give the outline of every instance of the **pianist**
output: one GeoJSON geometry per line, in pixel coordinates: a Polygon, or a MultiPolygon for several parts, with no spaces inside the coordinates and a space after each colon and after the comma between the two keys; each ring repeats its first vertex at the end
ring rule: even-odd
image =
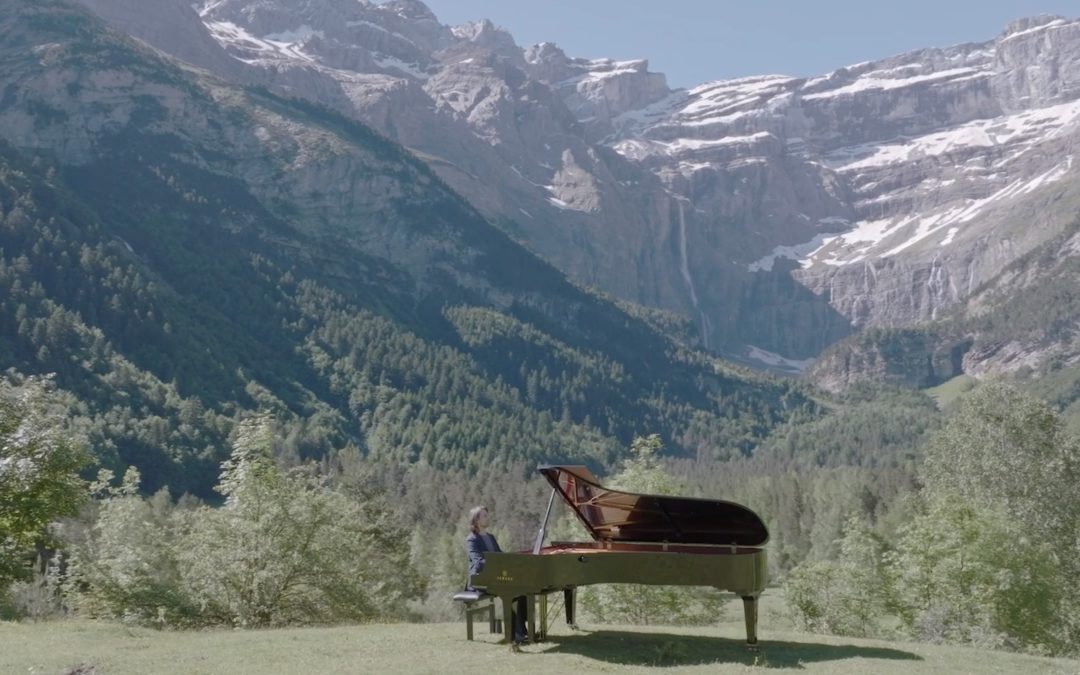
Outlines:
{"type": "MultiPolygon", "coordinates": [[[[472,577],[480,572],[484,565],[483,552],[501,552],[501,548],[493,535],[486,531],[489,524],[490,518],[488,510],[482,506],[478,506],[471,509],[469,513],[469,523],[470,533],[466,536],[465,544],[469,564],[467,590],[472,590],[471,581],[472,577]]],[[[526,628],[527,616],[527,602],[524,596],[515,598],[513,613],[513,630],[512,639],[515,644],[527,641],[528,637],[526,628]]]]}

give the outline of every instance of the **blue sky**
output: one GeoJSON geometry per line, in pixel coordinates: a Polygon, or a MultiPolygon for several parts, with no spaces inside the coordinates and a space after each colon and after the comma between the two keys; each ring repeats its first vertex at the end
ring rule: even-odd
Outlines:
{"type": "Polygon", "coordinates": [[[860,0],[670,0],[660,2],[641,0],[424,0],[444,23],[454,24],[485,17],[510,30],[521,46],[547,40],[558,44],[573,57],[649,58],[652,71],[664,72],[672,86],[688,86],[710,80],[771,73],[805,76],[825,73],[840,66],[883,57],[919,48],[989,40],[998,35],[1010,19],[1046,13],[1080,18],[1080,4],[1075,0],[910,0],[883,2],[860,0]]]}

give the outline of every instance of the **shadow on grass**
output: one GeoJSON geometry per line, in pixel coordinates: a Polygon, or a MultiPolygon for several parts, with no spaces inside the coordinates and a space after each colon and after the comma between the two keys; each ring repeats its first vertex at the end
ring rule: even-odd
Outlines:
{"type": "Polygon", "coordinates": [[[858,658],[897,660],[923,660],[919,655],[897,649],[851,645],[836,645],[802,642],[765,641],[756,652],[749,650],[743,641],[716,637],[680,635],[664,633],[622,632],[601,630],[585,634],[550,636],[548,643],[552,645],[548,651],[574,654],[614,664],[653,666],[678,666],[717,663],[738,663],[770,668],[801,668],[804,664],[858,658]]]}

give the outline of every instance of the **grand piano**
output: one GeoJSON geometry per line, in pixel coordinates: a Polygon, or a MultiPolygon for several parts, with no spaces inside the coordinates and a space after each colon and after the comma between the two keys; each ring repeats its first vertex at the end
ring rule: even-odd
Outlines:
{"type": "Polygon", "coordinates": [[[486,552],[483,570],[471,578],[472,587],[498,597],[502,604],[504,640],[511,641],[510,611],[514,597],[530,597],[530,635],[542,640],[546,624],[547,593],[564,591],[567,624],[574,625],[574,590],[580,586],[603,583],[708,586],[735,593],[742,598],[748,645],[756,647],[757,601],[766,584],[766,551],[762,548],[769,538],[767,527],[753,511],[735,503],[720,500],[637,494],[604,488],[585,466],[543,465],[538,470],[553,487],[548,506],[532,549],[520,552],[486,552]],[[562,497],[594,539],[588,542],[555,542],[543,545],[555,495],[562,497]],[[540,632],[536,632],[535,598],[541,597],[540,632]]]}

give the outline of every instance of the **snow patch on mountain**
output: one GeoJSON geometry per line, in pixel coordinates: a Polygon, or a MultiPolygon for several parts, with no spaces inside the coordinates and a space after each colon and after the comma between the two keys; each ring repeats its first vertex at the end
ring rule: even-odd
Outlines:
{"type": "MultiPolygon", "coordinates": [[[[245,53],[254,52],[261,58],[270,56],[297,59],[311,63],[315,61],[313,57],[301,50],[297,43],[287,41],[271,39],[271,37],[259,38],[234,23],[225,21],[206,21],[206,25],[213,37],[223,44],[236,46],[242,49],[245,53]]],[[[260,58],[247,58],[237,57],[245,63],[256,63],[260,58]]],[[[308,36],[315,34],[313,30],[308,36]]]]}
{"type": "Polygon", "coordinates": [[[915,76],[894,78],[884,77],[890,71],[876,71],[859,78],[852,84],[823,92],[817,93],[804,94],[801,98],[805,100],[812,100],[843,96],[849,96],[853,94],[870,90],[884,91],[909,87],[922,83],[960,82],[972,79],[989,76],[988,72],[970,68],[957,68],[915,76]]]}
{"type": "Polygon", "coordinates": [[[1027,29],[1009,33],[1001,39],[1001,42],[1005,42],[1026,36],[1066,26],[1070,23],[1064,19],[1059,18],[1027,29]]]}
{"type": "Polygon", "coordinates": [[[303,42],[309,39],[313,36],[317,36],[324,39],[326,34],[322,31],[318,31],[305,24],[291,30],[264,35],[262,39],[275,43],[294,44],[303,42]]]}
{"type": "Polygon", "coordinates": [[[1055,138],[1080,120],[1080,99],[1041,109],[1029,110],[1011,115],[975,121],[901,142],[855,146],[834,151],[825,157],[826,164],[837,171],[853,171],[890,164],[907,162],[923,157],[932,157],[963,149],[999,146],[1016,142],[1025,143],[1040,142],[1055,138]]]}
{"type": "Polygon", "coordinates": [[[414,63],[408,63],[398,58],[391,56],[380,54],[375,58],[373,58],[373,62],[381,68],[396,70],[416,79],[425,80],[429,78],[430,74],[421,68],[420,64],[414,63]]]}
{"type": "Polygon", "coordinates": [[[772,252],[747,266],[749,272],[772,271],[775,262],[779,259],[787,259],[797,261],[804,261],[808,255],[818,250],[826,243],[835,239],[835,235],[818,234],[812,240],[792,246],[776,246],[772,252]]]}
{"type": "Polygon", "coordinates": [[[585,72],[566,79],[556,84],[555,86],[575,85],[582,82],[590,81],[594,82],[622,75],[636,74],[643,72],[647,69],[647,61],[643,60],[615,61],[608,59],[595,59],[589,61],[585,72]]]}
{"type": "Polygon", "coordinates": [[[922,212],[915,214],[859,222],[852,230],[833,236],[819,236],[804,244],[792,247],[778,247],[777,251],[751,266],[751,270],[771,268],[772,260],[778,257],[789,257],[800,261],[804,268],[816,263],[835,266],[847,265],[860,262],[871,256],[886,258],[895,256],[947,228],[946,236],[937,244],[943,246],[952,243],[965,224],[972,222],[992,208],[1017,197],[1028,194],[1064,179],[1072,169],[1074,157],[1070,155],[1054,167],[1032,178],[1017,178],[1002,188],[982,198],[967,198],[931,213],[922,212]]]}
{"type": "Polygon", "coordinates": [[[747,359],[759,365],[765,366],[773,370],[777,370],[791,374],[799,374],[807,368],[813,363],[814,359],[791,359],[753,345],[748,345],[747,359]]]}
{"type": "Polygon", "coordinates": [[[713,139],[680,138],[670,141],[648,140],[627,140],[618,142],[612,146],[615,151],[633,160],[640,160],[649,155],[682,156],[725,146],[739,145],[749,147],[767,139],[775,137],[769,132],[760,132],[749,135],[721,137],[713,139]]]}

